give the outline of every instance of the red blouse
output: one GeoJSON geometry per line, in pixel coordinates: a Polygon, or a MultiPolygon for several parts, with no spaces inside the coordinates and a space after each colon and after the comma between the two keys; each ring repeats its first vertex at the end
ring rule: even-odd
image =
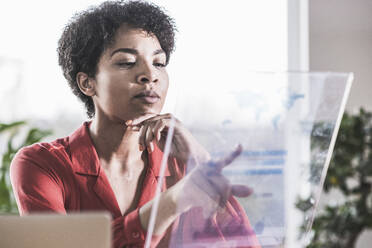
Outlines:
{"type": "MultiPolygon", "coordinates": [[[[11,169],[11,179],[19,210],[21,215],[33,212],[48,211],[62,213],[81,211],[109,211],[113,216],[112,225],[114,247],[144,247],[146,231],[142,228],[139,218],[139,208],[154,197],[159,175],[162,153],[157,147],[148,157],[149,164],[146,168],[146,174],[143,182],[141,195],[136,209],[123,217],[115,196],[107,178],[99,163],[99,159],[89,134],[89,122],[86,122],[70,136],[47,143],[38,143],[21,149],[16,155],[12,162],[11,169]]],[[[194,208],[183,214],[178,219],[162,236],[152,236],[152,247],[179,247],[191,245],[204,244],[197,247],[202,247],[211,242],[224,242],[225,246],[254,247],[260,247],[247,218],[244,211],[235,199],[231,197],[228,203],[226,213],[218,215],[211,219],[205,220],[202,215],[200,209],[194,208]]],[[[162,190],[170,187],[185,175],[185,167],[177,164],[175,160],[169,158],[162,190]]]]}

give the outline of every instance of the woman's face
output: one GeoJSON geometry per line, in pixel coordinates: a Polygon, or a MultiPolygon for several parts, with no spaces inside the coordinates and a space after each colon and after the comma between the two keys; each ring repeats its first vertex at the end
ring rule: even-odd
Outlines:
{"type": "Polygon", "coordinates": [[[159,41],[154,35],[150,35],[139,29],[133,29],[124,24],[118,30],[113,45],[106,49],[103,53],[99,61],[96,75],[93,81],[95,86],[95,93],[93,99],[96,109],[96,114],[103,114],[112,120],[125,121],[149,114],[159,114],[164,104],[169,82],[168,75],[165,67],[166,63],[166,54],[161,48],[159,41]]]}

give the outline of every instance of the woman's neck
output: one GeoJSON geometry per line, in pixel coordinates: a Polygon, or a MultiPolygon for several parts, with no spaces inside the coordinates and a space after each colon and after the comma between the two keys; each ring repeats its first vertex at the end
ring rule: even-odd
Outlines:
{"type": "MultiPolygon", "coordinates": [[[[136,165],[141,159],[142,153],[139,149],[139,132],[137,131],[128,130],[125,124],[118,122],[111,121],[94,118],[89,128],[91,138],[94,144],[100,160],[103,161],[105,166],[120,164],[121,168],[116,168],[123,172],[132,170],[131,165],[136,165]]],[[[111,170],[112,168],[105,168],[111,170]]]]}

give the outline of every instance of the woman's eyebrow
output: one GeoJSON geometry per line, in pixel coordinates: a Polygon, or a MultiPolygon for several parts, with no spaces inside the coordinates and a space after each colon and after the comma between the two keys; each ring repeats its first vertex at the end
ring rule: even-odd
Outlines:
{"type": "MultiPolygon", "coordinates": [[[[115,54],[119,52],[128,53],[135,55],[138,55],[138,51],[136,49],[128,48],[120,48],[115,50],[111,53],[111,57],[115,54]]],[[[165,51],[162,49],[158,49],[154,51],[153,55],[157,55],[163,53],[165,54],[165,51]]]]}
{"type": "Polygon", "coordinates": [[[165,54],[165,51],[163,49],[159,49],[155,51],[154,51],[153,55],[157,55],[163,53],[165,54]]]}
{"type": "Polygon", "coordinates": [[[129,48],[120,48],[115,50],[111,53],[111,57],[115,54],[119,52],[128,53],[136,55],[138,54],[137,50],[129,48]]]}

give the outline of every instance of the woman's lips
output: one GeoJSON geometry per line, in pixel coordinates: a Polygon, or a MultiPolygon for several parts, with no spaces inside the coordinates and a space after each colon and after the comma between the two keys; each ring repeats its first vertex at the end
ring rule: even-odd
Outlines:
{"type": "Polygon", "coordinates": [[[156,92],[152,91],[144,91],[136,95],[135,96],[134,98],[138,99],[147,104],[153,104],[159,101],[160,99],[160,98],[156,92]]]}
{"type": "Polygon", "coordinates": [[[153,104],[159,101],[160,99],[159,97],[153,96],[142,96],[138,97],[135,97],[138,99],[144,102],[149,104],[153,104]]]}

